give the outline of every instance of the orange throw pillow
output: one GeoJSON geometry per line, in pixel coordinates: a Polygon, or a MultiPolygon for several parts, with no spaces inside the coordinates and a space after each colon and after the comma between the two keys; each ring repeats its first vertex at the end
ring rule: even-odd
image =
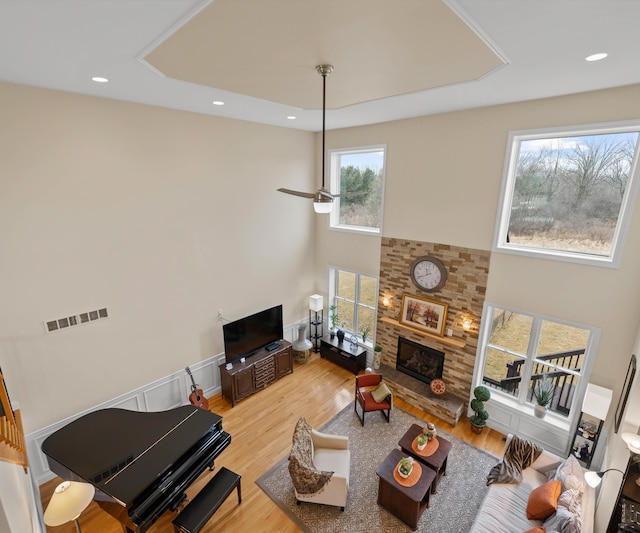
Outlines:
{"type": "Polygon", "coordinates": [[[538,526],[533,528],[532,528],[522,533],[546,533],[546,527],[544,526],[538,526]]]}
{"type": "Polygon", "coordinates": [[[528,519],[533,520],[543,520],[549,517],[557,510],[558,502],[562,487],[560,480],[554,480],[543,484],[532,491],[529,497],[526,510],[528,519]]]}

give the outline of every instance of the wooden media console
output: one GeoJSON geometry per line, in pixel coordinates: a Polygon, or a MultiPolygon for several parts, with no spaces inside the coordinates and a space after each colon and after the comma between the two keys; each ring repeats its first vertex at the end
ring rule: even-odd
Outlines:
{"type": "Polygon", "coordinates": [[[231,402],[232,408],[240,400],[263,389],[282,377],[293,372],[293,355],[291,343],[281,339],[279,347],[273,350],[262,349],[247,357],[244,362],[233,362],[231,369],[226,369],[226,362],[220,365],[222,397],[231,402]]]}

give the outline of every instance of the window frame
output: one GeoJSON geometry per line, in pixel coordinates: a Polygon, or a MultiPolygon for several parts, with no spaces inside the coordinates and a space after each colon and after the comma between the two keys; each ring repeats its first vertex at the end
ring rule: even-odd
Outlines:
{"type": "Polygon", "coordinates": [[[611,250],[608,256],[562,250],[538,248],[506,242],[511,213],[516,179],[515,172],[520,151],[520,143],[527,140],[546,139],[565,137],[636,132],[640,132],[640,120],[621,121],[515,131],[510,131],[508,136],[499,201],[492,248],[494,252],[583,264],[614,268],[619,268],[640,185],[640,176],[638,176],[638,160],[640,156],[640,139],[636,146],[632,163],[629,173],[629,181],[621,205],[614,233],[612,237],[611,250]]]}
{"type": "Polygon", "coordinates": [[[340,271],[350,273],[355,275],[354,301],[352,302],[354,306],[354,322],[359,325],[358,319],[359,305],[373,310],[374,321],[373,329],[369,334],[364,344],[362,343],[360,335],[360,328],[354,330],[352,323],[350,328],[344,328],[346,332],[357,336],[359,345],[373,349],[376,330],[378,298],[376,296],[374,306],[359,302],[360,290],[360,277],[365,276],[376,280],[376,295],[378,294],[379,288],[379,277],[371,274],[350,269],[333,266],[328,266],[328,308],[332,305],[338,305],[338,299],[352,303],[348,298],[342,297],[337,295],[338,277],[340,271]]]}
{"type": "MultiPolygon", "coordinates": [[[[533,319],[522,375],[522,383],[530,383],[533,364],[536,358],[536,353],[543,321],[553,322],[571,327],[583,329],[589,332],[589,338],[585,347],[584,362],[578,385],[574,393],[568,416],[563,416],[550,411],[539,423],[554,426],[565,431],[574,426],[581,412],[581,406],[596,355],[601,329],[596,327],[577,323],[570,321],[485,301],[483,309],[477,348],[472,390],[479,385],[483,385],[484,369],[488,348],[493,346],[490,343],[492,319],[494,310],[499,309],[527,316],[533,319]]],[[[529,386],[521,388],[517,397],[505,393],[497,389],[491,388],[491,402],[499,403],[502,409],[519,416],[534,416],[534,404],[526,400],[529,386]]]]}
{"type": "Polygon", "coordinates": [[[385,186],[387,158],[387,144],[374,144],[372,145],[329,149],[327,155],[329,163],[329,188],[332,193],[339,194],[340,188],[340,174],[337,160],[342,155],[348,155],[362,153],[381,151],[383,152],[382,177],[382,193],[380,209],[380,228],[375,228],[362,226],[339,224],[340,201],[340,197],[334,198],[334,204],[328,218],[328,226],[330,230],[349,232],[365,235],[381,236],[383,225],[385,186]]]}

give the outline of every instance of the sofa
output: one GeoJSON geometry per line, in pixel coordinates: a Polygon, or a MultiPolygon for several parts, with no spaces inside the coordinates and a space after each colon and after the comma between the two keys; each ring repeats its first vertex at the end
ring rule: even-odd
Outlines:
{"type": "MultiPolygon", "coordinates": [[[[595,490],[584,481],[585,470],[572,455],[565,459],[543,449],[538,457],[528,466],[521,470],[521,481],[508,483],[494,482],[490,485],[473,525],[470,533],[509,533],[532,532],[593,533],[595,508],[595,490]],[[557,501],[557,509],[548,509],[541,513],[538,507],[541,494],[545,494],[552,500],[557,501]],[[528,518],[528,512],[533,515],[537,518],[528,518]],[[549,491],[555,493],[549,497],[549,491]]],[[[495,468],[504,464],[514,436],[508,435],[502,460],[495,468]]]]}
{"type": "Polygon", "coordinates": [[[351,458],[348,437],[321,433],[312,428],[304,418],[300,418],[296,425],[293,436],[288,468],[293,484],[297,504],[308,502],[340,507],[343,512],[346,505],[349,484],[350,462],[351,458]]]}

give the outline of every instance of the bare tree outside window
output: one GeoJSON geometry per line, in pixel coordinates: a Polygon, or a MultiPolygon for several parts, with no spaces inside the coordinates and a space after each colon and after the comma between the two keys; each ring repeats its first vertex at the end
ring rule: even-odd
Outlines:
{"type": "Polygon", "coordinates": [[[577,256],[611,259],[622,227],[625,205],[632,205],[632,183],[640,126],[634,128],[610,128],[609,131],[566,135],[532,134],[512,135],[510,164],[503,190],[504,202],[499,231],[497,247],[532,251],[539,250],[564,257],[577,256]]]}

